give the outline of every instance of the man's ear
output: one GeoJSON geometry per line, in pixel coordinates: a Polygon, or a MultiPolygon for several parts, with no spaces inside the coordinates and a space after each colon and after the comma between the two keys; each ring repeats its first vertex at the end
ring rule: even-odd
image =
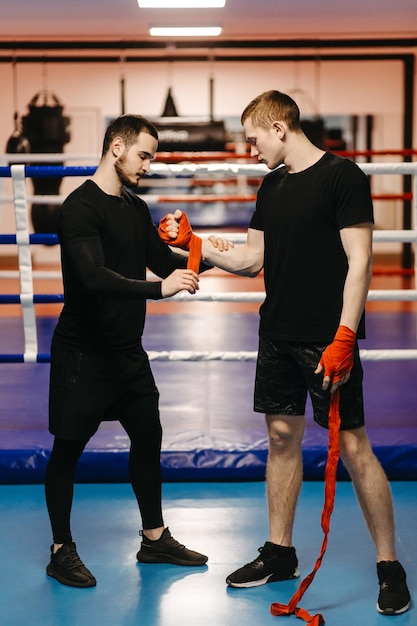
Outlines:
{"type": "Polygon", "coordinates": [[[277,120],[272,123],[272,127],[274,131],[278,134],[279,139],[283,139],[285,135],[286,129],[285,123],[281,121],[277,120]]]}
{"type": "Polygon", "coordinates": [[[123,153],[125,148],[123,139],[119,136],[116,136],[113,140],[111,144],[111,148],[113,156],[118,157],[123,153]]]}

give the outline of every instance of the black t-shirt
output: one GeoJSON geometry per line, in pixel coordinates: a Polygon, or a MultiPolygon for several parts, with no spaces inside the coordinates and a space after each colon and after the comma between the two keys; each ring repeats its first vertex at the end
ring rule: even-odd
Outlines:
{"type": "MultiPolygon", "coordinates": [[[[264,267],[266,298],[260,309],[260,336],[295,342],[331,342],[339,324],[342,307],[343,292],[348,266],[339,231],[343,228],[366,222],[373,222],[373,210],[368,179],[359,167],[351,161],[327,152],[317,163],[301,172],[289,174],[284,166],[268,174],[264,179],[258,193],[256,208],[249,227],[264,231],[265,250],[264,267]]],[[[356,335],[361,339],[364,335],[364,321],[363,316],[356,335]]]]}
{"type": "Polygon", "coordinates": [[[52,339],[56,345],[69,350],[92,351],[130,350],[140,347],[145,319],[146,299],[161,299],[161,281],[146,281],[146,267],[163,279],[177,268],[186,268],[187,258],[174,253],[160,239],[146,203],[125,188],[120,197],[107,195],[92,180],[88,180],[68,196],[61,207],[58,227],[63,275],[65,303],[52,339]]]}

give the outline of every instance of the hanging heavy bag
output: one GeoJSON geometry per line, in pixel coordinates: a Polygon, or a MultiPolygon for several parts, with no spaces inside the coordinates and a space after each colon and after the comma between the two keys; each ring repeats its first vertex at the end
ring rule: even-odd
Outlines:
{"type": "MultiPolygon", "coordinates": [[[[28,106],[30,112],[22,118],[22,131],[29,143],[31,153],[63,153],[64,145],[70,141],[70,135],[69,131],[70,119],[63,115],[63,106],[55,95],[51,94],[52,103],[48,103],[48,94],[43,93],[43,102],[39,105],[40,92],[33,97],[28,106]]],[[[56,233],[59,206],[51,203],[33,203],[31,210],[31,216],[34,229],[36,233],[56,233]]],[[[63,177],[41,177],[32,179],[33,186],[35,195],[58,195],[63,177]]],[[[63,162],[49,163],[39,163],[39,165],[63,165],[63,162]]]]}

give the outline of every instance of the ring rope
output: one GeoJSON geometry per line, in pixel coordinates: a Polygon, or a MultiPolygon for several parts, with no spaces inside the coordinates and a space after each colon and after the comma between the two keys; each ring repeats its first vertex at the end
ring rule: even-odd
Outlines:
{"type": "MultiPolygon", "coordinates": [[[[163,362],[172,361],[226,361],[255,362],[257,358],[257,351],[240,351],[238,352],[230,351],[150,351],[148,353],[150,360],[163,362]]],[[[393,350],[386,349],[378,350],[371,350],[361,349],[360,354],[362,359],[368,361],[399,360],[412,360],[417,359],[417,349],[409,349],[405,350],[401,349],[393,350]]]]}
{"type": "MultiPolygon", "coordinates": [[[[265,292],[219,292],[197,293],[192,295],[187,292],[182,292],[169,298],[166,298],[162,301],[185,302],[224,302],[228,303],[232,302],[245,303],[261,303],[265,297],[265,292]]],[[[368,300],[373,301],[403,301],[408,302],[417,301],[417,290],[370,290],[368,293],[368,300]]],[[[63,302],[63,294],[32,294],[32,299],[34,304],[63,302]]],[[[0,304],[18,304],[22,302],[20,294],[0,294],[0,304]]]]}
{"type": "MultiPolygon", "coordinates": [[[[407,230],[386,230],[382,231],[374,231],[373,236],[374,243],[383,242],[406,242],[417,243],[417,231],[407,230]]],[[[38,244],[53,245],[59,243],[58,236],[51,233],[47,234],[33,233],[29,237],[30,244],[38,244]]],[[[247,238],[246,233],[232,233],[222,232],[219,236],[234,243],[245,243],[247,238]]],[[[17,243],[15,234],[0,234],[0,245],[13,244],[17,243]]],[[[194,231],[196,235],[199,231],[194,231]]]]}
{"type": "MultiPolygon", "coordinates": [[[[247,150],[240,151],[236,150],[212,151],[158,151],[155,156],[155,162],[163,161],[169,163],[186,161],[199,162],[233,160],[239,160],[243,159],[248,160],[253,159],[247,150]]],[[[96,164],[100,158],[100,154],[84,153],[47,153],[45,154],[25,154],[25,161],[28,163],[40,163],[60,161],[92,161],[96,164]]],[[[361,157],[366,158],[376,156],[410,156],[417,155],[417,149],[386,149],[382,150],[375,149],[371,150],[333,150],[333,153],[353,159],[356,157],[361,157]]],[[[20,154],[7,154],[0,155],[0,162],[11,163],[20,163],[23,158],[20,154]]],[[[229,145],[233,148],[233,142],[229,145]]]]}
{"type": "MultiPolygon", "coordinates": [[[[167,204],[180,203],[189,204],[202,203],[209,204],[218,202],[229,203],[254,203],[256,200],[256,194],[211,193],[201,194],[192,193],[182,194],[177,193],[168,195],[146,194],[146,200],[148,205],[159,204],[167,204]]],[[[40,204],[47,203],[53,205],[60,205],[65,199],[66,195],[42,195],[39,194],[26,197],[31,204],[40,204]]],[[[413,193],[403,193],[401,194],[372,194],[372,200],[412,200],[413,193]]],[[[0,202],[5,204],[13,201],[13,196],[3,196],[0,200],[0,202]]]]}
{"type": "MultiPolygon", "coordinates": [[[[64,302],[64,298],[63,294],[32,294],[30,300],[32,304],[45,304],[62,303],[64,302]]],[[[22,298],[22,294],[0,294],[0,304],[23,304],[23,300],[29,300],[29,293],[27,298],[22,298]]]]}
{"type": "MultiPolygon", "coordinates": [[[[42,234],[42,233],[33,234],[29,234],[29,244],[40,244],[51,245],[58,244],[59,242],[57,234],[49,233],[42,234]]],[[[17,239],[17,235],[13,234],[0,234],[0,244],[14,244],[18,243],[17,239]]]]}
{"type": "MultiPolygon", "coordinates": [[[[257,351],[160,351],[147,351],[148,356],[150,361],[157,362],[211,362],[215,361],[228,362],[256,362],[257,356],[257,351]]],[[[406,361],[417,360],[417,349],[391,349],[372,350],[360,349],[360,355],[362,360],[375,362],[386,361],[406,361]]],[[[9,353],[7,354],[0,354],[0,363],[12,363],[25,362],[23,354],[17,353],[9,353]]],[[[50,363],[50,353],[43,353],[36,356],[36,363],[50,363]]]]}
{"type": "MultiPolygon", "coordinates": [[[[199,292],[193,295],[186,292],[180,292],[174,296],[164,299],[164,301],[194,302],[196,301],[209,302],[262,302],[265,298],[265,292],[199,292]]],[[[384,301],[398,300],[403,301],[417,301],[417,289],[395,290],[384,290],[370,290],[368,293],[368,300],[377,301],[381,300],[384,301]]]]}
{"type": "MultiPolygon", "coordinates": [[[[266,165],[255,163],[249,164],[227,163],[183,163],[177,164],[153,163],[152,170],[146,177],[150,178],[160,176],[173,176],[177,177],[181,175],[192,176],[197,173],[212,174],[229,173],[235,175],[240,174],[244,175],[261,176],[270,171],[266,165]]],[[[90,176],[95,172],[96,166],[29,166],[24,166],[26,176],[32,178],[59,176],[90,176]]],[[[392,174],[417,175],[417,162],[404,162],[400,163],[356,163],[367,175],[378,174],[392,174]]],[[[0,177],[10,177],[10,166],[0,166],[0,177]]]]}

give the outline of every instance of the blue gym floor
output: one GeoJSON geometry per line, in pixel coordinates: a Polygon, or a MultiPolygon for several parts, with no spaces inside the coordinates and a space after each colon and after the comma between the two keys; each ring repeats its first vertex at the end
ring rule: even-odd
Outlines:
{"type": "MultiPolygon", "coordinates": [[[[137,564],[135,556],[139,546],[137,508],[128,484],[76,484],[73,514],[73,530],[79,553],[98,580],[96,588],[76,589],[63,586],[46,575],[45,567],[49,559],[50,534],[41,485],[0,485],[0,623],[4,626],[263,626],[295,625],[304,623],[294,617],[276,617],[269,614],[272,602],[287,603],[298,587],[299,581],[285,581],[247,590],[226,588],[225,577],[240,565],[254,558],[267,536],[264,482],[246,483],[170,483],[163,485],[165,521],[176,538],[209,556],[208,565],[200,568],[137,564]]],[[[328,548],[321,567],[299,605],[313,614],[323,613],[327,626],[386,626],[388,622],[400,626],[417,624],[415,609],[396,617],[380,616],[375,609],[378,589],[375,570],[373,546],[366,530],[350,482],[338,483],[328,548]]],[[[295,525],[295,538],[302,578],[312,570],[322,542],[320,519],[323,500],[323,482],[304,482],[295,525]]],[[[398,555],[408,573],[410,592],[415,598],[417,593],[417,550],[416,527],[417,482],[393,482],[392,487],[397,520],[396,536],[398,555]]]]}

